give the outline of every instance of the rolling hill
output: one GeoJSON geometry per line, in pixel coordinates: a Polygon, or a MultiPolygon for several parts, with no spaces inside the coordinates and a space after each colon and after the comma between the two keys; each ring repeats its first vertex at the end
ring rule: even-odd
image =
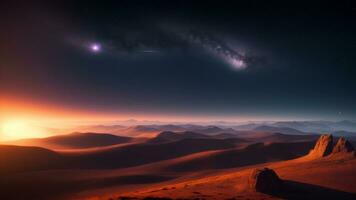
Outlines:
{"type": "Polygon", "coordinates": [[[149,140],[150,143],[160,143],[178,141],[184,139],[189,139],[187,138],[193,139],[200,138],[204,139],[205,138],[210,138],[210,137],[206,135],[193,132],[185,131],[187,132],[177,132],[166,131],[159,133],[157,136],[149,140]]]}
{"type": "Polygon", "coordinates": [[[64,161],[63,157],[59,154],[53,151],[46,149],[38,147],[28,147],[8,145],[0,145],[0,174],[5,174],[18,172],[43,170],[60,168],[64,166],[64,161]]]}

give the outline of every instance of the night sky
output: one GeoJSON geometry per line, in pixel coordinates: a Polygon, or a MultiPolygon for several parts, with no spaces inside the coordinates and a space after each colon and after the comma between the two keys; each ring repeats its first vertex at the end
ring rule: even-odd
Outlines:
{"type": "Polygon", "coordinates": [[[356,119],[356,6],[349,1],[334,3],[304,3],[300,1],[294,4],[287,1],[260,3],[263,1],[138,1],[71,1],[51,2],[10,1],[1,5],[0,38],[1,95],[37,104],[48,104],[62,108],[84,111],[92,111],[111,114],[131,114],[131,116],[148,114],[176,116],[190,116],[220,118],[229,117],[303,119],[356,119]]]}

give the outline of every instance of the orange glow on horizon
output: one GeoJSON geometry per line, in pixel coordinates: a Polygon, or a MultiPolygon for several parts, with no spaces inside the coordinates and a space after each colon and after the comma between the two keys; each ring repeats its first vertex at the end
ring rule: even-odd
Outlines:
{"type": "Polygon", "coordinates": [[[17,98],[5,96],[0,96],[0,141],[36,137],[45,137],[55,134],[48,131],[51,129],[65,129],[80,125],[97,125],[101,123],[132,119],[139,120],[157,121],[170,123],[168,122],[207,122],[217,120],[249,121],[254,118],[238,117],[221,117],[206,115],[171,115],[155,114],[145,115],[134,113],[119,113],[115,112],[109,113],[98,112],[97,110],[85,110],[76,108],[72,108],[61,105],[54,105],[49,103],[37,102],[27,98],[17,98]]]}
{"type": "MultiPolygon", "coordinates": [[[[68,128],[77,124],[74,122],[85,121],[96,121],[107,120],[112,117],[105,117],[93,112],[85,112],[68,108],[61,106],[57,106],[49,104],[30,101],[19,100],[18,98],[10,98],[1,96],[0,101],[0,141],[22,139],[22,138],[43,137],[54,135],[48,131],[48,128],[68,128]]],[[[115,118],[117,120],[123,117],[116,115],[115,118]]]]}
{"type": "Polygon", "coordinates": [[[3,121],[1,125],[1,140],[14,140],[31,137],[44,137],[48,136],[49,133],[45,129],[41,127],[37,127],[24,120],[10,120],[8,121],[3,121]]]}

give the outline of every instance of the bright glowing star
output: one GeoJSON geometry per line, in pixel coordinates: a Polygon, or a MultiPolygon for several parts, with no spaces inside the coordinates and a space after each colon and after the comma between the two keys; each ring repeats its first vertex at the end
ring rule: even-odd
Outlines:
{"type": "Polygon", "coordinates": [[[99,52],[101,49],[101,45],[96,43],[92,44],[90,46],[91,51],[97,53],[95,52],[99,52]]]}

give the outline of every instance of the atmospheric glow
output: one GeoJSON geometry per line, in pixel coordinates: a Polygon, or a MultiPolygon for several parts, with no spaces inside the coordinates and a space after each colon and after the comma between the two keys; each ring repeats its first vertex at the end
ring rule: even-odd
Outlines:
{"type": "Polygon", "coordinates": [[[1,140],[14,140],[24,138],[40,137],[44,137],[48,135],[47,134],[46,131],[42,128],[31,125],[30,123],[24,120],[10,120],[2,122],[1,127],[1,140]]]}
{"type": "MultiPolygon", "coordinates": [[[[27,138],[46,137],[59,134],[64,130],[79,126],[86,125],[110,124],[114,122],[127,120],[128,119],[133,119],[141,121],[156,121],[169,123],[176,122],[188,123],[189,122],[209,122],[218,120],[237,121],[250,121],[263,120],[266,118],[262,116],[245,115],[231,116],[213,114],[209,116],[205,114],[180,114],[158,113],[144,114],[131,112],[129,113],[125,113],[114,111],[99,111],[95,109],[77,108],[75,109],[61,105],[51,104],[50,102],[38,101],[24,97],[18,97],[0,96],[0,143],[6,141],[27,138]]],[[[281,118],[268,116],[268,119],[273,120],[287,119],[285,117],[281,118]]]]}
{"type": "Polygon", "coordinates": [[[101,51],[101,45],[97,43],[94,43],[90,45],[90,47],[91,51],[96,53],[101,51]]]}

